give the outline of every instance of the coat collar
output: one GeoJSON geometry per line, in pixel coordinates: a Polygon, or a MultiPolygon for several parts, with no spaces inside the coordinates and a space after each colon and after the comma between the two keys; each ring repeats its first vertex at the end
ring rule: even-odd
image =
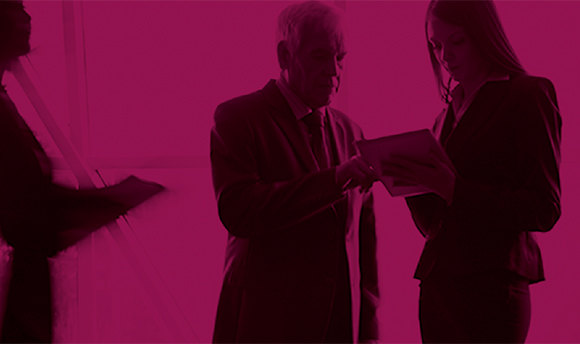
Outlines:
{"type": "Polygon", "coordinates": [[[452,160],[465,145],[475,134],[488,119],[493,115],[495,110],[507,95],[510,84],[507,80],[505,81],[491,81],[482,86],[477,95],[458,123],[456,127],[450,135],[446,142],[445,149],[452,160]]]}
{"type": "MultiPolygon", "coordinates": [[[[317,162],[311,150],[307,139],[303,134],[299,123],[290,106],[277,86],[275,80],[270,80],[266,86],[262,89],[266,101],[271,107],[271,116],[284,133],[287,139],[291,145],[297,157],[302,163],[306,172],[318,171],[317,162]]],[[[338,115],[333,109],[328,106],[326,108],[329,124],[330,122],[330,134],[333,139],[336,152],[334,159],[339,164],[348,158],[347,135],[344,127],[342,121],[338,120],[338,115]]],[[[329,147],[329,152],[334,150],[329,147]]]]}
{"type": "Polygon", "coordinates": [[[350,154],[349,145],[350,147],[354,146],[354,142],[351,142],[353,138],[349,138],[346,128],[344,126],[344,121],[340,120],[338,113],[330,107],[326,106],[328,118],[330,125],[330,134],[333,139],[336,150],[336,154],[334,158],[337,164],[340,164],[346,161],[350,158],[350,154]]]}

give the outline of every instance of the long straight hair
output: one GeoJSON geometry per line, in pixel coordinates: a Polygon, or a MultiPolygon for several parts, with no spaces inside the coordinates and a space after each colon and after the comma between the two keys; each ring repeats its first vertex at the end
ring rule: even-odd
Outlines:
{"type": "Polygon", "coordinates": [[[479,50],[483,60],[487,62],[493,71],[513,77],[518,75],[527,74],[509,42],[499,18],[495,5],[492,0],[431,0],[427,10],[425,22],[425,31],[430,58],[437,84],[438,90],[443,100],[448,104],[449,100],[451,78],[446,83],[443,79],[442,68],[436,57],[428,38],[428,23],[434,17],[447,23],[461,27],[470,39],[479,50]]]}

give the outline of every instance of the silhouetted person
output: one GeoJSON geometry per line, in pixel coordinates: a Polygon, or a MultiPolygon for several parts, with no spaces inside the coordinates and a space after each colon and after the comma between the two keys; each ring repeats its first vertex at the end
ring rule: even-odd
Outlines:
{"type": "MultiPolygon", "coordinates": [[[[51,162],[8,96],[5,89],[0,87],[0,230],[4,239],[12,248],[12,271],[0,342],[52,342],[52,316],[50,281],[47,258],[66,248],[106,223],[114,220],[120,215],[160,191],[161,186],[131,177],[110,188],[89,190],[77,190],[65,188],[52,183],[51,172],[51,162]]],[[[30,17],[25,11],[21,1],[4,1],[0,2],[0,78],[13,60],[29,52],[30,17]]]]}
{"type": "Polygon", "coordinates": [[[277,80],[272,80],[261,90],[226,102],[218,106],[211,135],[211,156],[213,179],[220,217],[229,234],[223,287],[219,302],[213,338],[214,342],[268,342],[272,343],[376,341],[379,337],[375,311],[378,303],[375,225],[372,196],[368,190],[373,182],[373,172],[356,154],[353,142],[362,138],[361,129],[343,113],[328,106],[338,89],[346,51],[343,23],[340,11],[321,3],[310,1],[289,6],[279,16],[277,54],[282,73],[277,80]]]}
{"type": "Polygon", "coordinates": [[[518,60],[506,37],[492,1],[452,1],[436,0],[430,2],[425,20],[428,49],[439,89],[448,106],[437,118],[433,131],[454,164],[457,176],[434,156],[430,167],[403,160],[385,168],[387,173],[407,181],[429,187],[434,193],[406,198],[415,223],[427,240],[415,274],[421,281],[420,310],[421,333],[424,342],[465,343],[481,342],[524,343],[530,325],[530,303],[529,284],[544,280],[542,261],[533,231],[550,231],[560,216],[560,187],[559,176],[561,121],[553,85],[549,80],[528,75],[518,60]],[[452,79],[458,84],[451,91],[452,79]]]}

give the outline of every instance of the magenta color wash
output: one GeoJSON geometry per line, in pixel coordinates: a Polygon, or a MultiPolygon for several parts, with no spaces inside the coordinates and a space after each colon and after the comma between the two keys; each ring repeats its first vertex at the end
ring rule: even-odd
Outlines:
{"type": "MultiPolygon", "coordinates": [[[[218,219],[211,181],[208,153],[212,114],[218,104],[237,95],[253,92],[278,75],[274,34],[277,14],[290,2],[268,1],[74,1],[64,13],[62,1],[24,1],[33,24],[31,63],[23,62],[53,114],[67,135],[80,135],[79,152],[91,170],[97,169],[109,184],[131,174],[163,184],[169,191],[128,214],[130,226],[120,225],[143,271],[135,273],[135,265],[122,253],[112,236],[103,228],[90,240],[57,256],[52,262],[55,299],[55,342],[210,342],[222,276],[226,231],[218,219]],[[68,48],[77,59],[77,82],[70,78],[71,64],[64,53],[68,48]],[[75,95],[79,97],[80,109],[68,106],[75,95]],[[65,42],[65,33],[72,35],[77,46],[65,42]],[[145,286],[140,278],[145,274],[152,284],[145,286]],[[63,20],[73,24],[63,30],[63,20]]],[[[497,1],[497,6],[511,44],[530,73],[550,78],[555,84],[564,125],[561,168],[563,216],[551,232],[537,235],[543,254],[547,281],[532,286],[532,320],[528,343],[580,342],[580,302],[577,273],[580,269],[578,200],[580,196],[580,159],[579,82],[580,49],[577,42],[580,31],[578,1],[497,1]]],[[[362,126],[368,138],[429,127],[444,105],[439,101],[428,59],[424,31],[425,1],[346,1],[345,5],[349,29],[346,75],[334,105],[343,110],[362,126]]],[[[380,184],[375,187],[379,242],[379,267],[382,301],[379,315],[382,342],[420,342],[417,312],[418,282],[412,278],[423,242],[402,199],[390,197],[380,184]]],[[[7,90],[52,157],[57,157],[58,179],[64,183],[75,182],[46,130],[15,80],[6,77],[7,90]]]]}

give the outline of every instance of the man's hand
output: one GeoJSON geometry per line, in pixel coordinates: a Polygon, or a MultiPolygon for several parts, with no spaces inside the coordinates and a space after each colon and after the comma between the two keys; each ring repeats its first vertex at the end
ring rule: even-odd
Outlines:
{"type": "Polygon", "coordinates": [[[431,153],[428,161],[420,162],[410,160],[404,157],[391,157],[390,162],[383,162],[381,174],[390,176],[400,181],[413,185],[422,185],[433,191],[446,200],[448,204],[452,202],[454,192],[456,175],[452,166],[448,166],[440,157],[433,153],[431,153]]]}
{"type": "Polygon", "coordinates": [[[360,155],[357,155],[337,167],[336,174],[336,178],[339,185],[345,190],[351,189],[360,186],[361,193],[367,191],[372,186],[373,182],[377,179],[375,173],[370,165],[365,162],[360,155]]]}

